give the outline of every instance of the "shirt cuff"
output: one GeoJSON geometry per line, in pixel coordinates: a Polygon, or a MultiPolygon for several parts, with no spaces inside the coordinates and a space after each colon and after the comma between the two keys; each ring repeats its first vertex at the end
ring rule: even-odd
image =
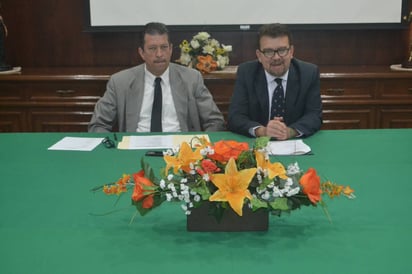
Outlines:
{"type": "Polygon", "coordinates": [[[255,126],[257,127],[253,127],[249,129],[249,134],[253,136],[254,137],[256,137],[255,132],[256,129],[262,126],[255,126]]]}

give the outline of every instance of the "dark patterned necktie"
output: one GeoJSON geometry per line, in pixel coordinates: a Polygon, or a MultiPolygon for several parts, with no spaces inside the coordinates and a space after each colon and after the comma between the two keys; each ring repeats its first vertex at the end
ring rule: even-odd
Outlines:
{"type": "Polygon", "coordinates": [[[285,106],[284,91],[282,84],[282,79],[280,78],[276,78],[275,80],[277,84],[272,97],[271,110],[271,120],[275,117],[284,117],[285,110],[285,106]]]}
{"type": "Polygon", "coordinates": [[[161,78],[159,77],[158,76],[155,80],[154,97],[152,110],[151,117],[151,126],[150,131],[153,132],[162,132],[162,97],[161,78]]]}

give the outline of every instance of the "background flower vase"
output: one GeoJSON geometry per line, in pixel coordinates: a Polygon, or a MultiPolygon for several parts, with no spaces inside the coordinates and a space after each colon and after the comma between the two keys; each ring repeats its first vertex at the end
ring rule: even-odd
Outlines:
{"type": "Polygon", "coordinates": [[[211,38],[210,34],[206,32],[198,32],[190,41],[186,40],[182,41],[179,46],[181,51],[179,59],[175,61],[181,64],[198,70],[204,74],[212,72],[216,70],[221,70],[225,68],[229,63],[229,54],[232,50],[232,46],[228,45],[220,44],[220,42],[215,39],[211,38]]]}
{"type": "Polygon", "coordinates": [[[187,230],[193,232],[233,232],[256,231],[268,231],[269,213],[265,210],[260,210],[253,212],[249,207],[245,206],[243,209],[243,216],[240,216],[229,207],[223,211],[223,214],[219,221],[211,212],[214,206],[213,203],[205,202],[199,207],[191,210],[191,214],[187,216],[187,230]]]}

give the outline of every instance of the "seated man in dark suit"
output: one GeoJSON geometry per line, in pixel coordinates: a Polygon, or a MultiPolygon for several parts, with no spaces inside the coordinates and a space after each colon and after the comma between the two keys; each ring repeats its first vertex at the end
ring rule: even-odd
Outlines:
{"type": "Polygon", "coordinates": [[[229,109],[228,118],[228,127],[231,131],[251,137],[269,136],[281,140],[297,137],[310,136],[320,129],[322,122],[322,105],[320,93],[320,79],[318,67],[312,64],[293,58],[294,49],[290,32],[285,25],[277,24],[270,24],[260,27],[258,38],[257,60],[247,62],[239,65],[234,90],[229,109]]]}
{"type": "Polygon", "coordinates": [[[216,105],[211,94],[204,84],[203,78],[199,72],[194,69],[171,63],[170,62],[173,48],[169,37],[169,33],[165,25],[161,23],[148,23],[142,34],[142,45],[137,49],[145,63],[122,71],[113,75],[108,82],[105,94],[97,103],[88,128],[89,132],[107,132],[117,128],[121,132],[176,132],[199,131],[220,131],[225,129],[223,116],[216,105]]]}

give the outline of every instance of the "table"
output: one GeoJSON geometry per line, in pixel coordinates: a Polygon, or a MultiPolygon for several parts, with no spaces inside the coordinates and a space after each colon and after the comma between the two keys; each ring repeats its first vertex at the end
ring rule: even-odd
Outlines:
{"type": "MultiPolygon", "coordinates": [[[[350,184],[356,191],[357,199],[336,198],[332,201],[326,199],[333,223],[329,223],[321,208],[306,207],[281,217],[271,216],[269,230],[265,232],[217,233],[186,232],[185,217],[178,204],[164,204],[143,218],[139,216],[129,225],[130,219],[135,212],[128,193],[114,206],[116,198],[90,192],[93,187],[116,180],[124,173],[130,173],[140,170],[140,161],[143,151],[108,149],[101,145],[91,152],[59,151],[48,151],[47,148],[65,136],[106,136],[98,134],[78,133],[0,133],[2,149],[0,156],[0,273],[237,273],[406,273],[411,271],[410,255],[412,243],[411,183],[412,157],[412,129],[376,130],[323,130],[304,141],[313,148],[314,155],[276,157],[285,164],[297,160],[302,168],[315,167],[321,175],[341,184],[350,184]],[[92,214],[106,213],[114,209],[118,210],[105,216],[96,216],[92,214]]],[[[236,139],[253,143],[251,139],[226,132],[210,134],[211,140],[236,139]]],[[[162,167],[162,159],[153,157],[146,160],[156,168],[162,167]]]]}

